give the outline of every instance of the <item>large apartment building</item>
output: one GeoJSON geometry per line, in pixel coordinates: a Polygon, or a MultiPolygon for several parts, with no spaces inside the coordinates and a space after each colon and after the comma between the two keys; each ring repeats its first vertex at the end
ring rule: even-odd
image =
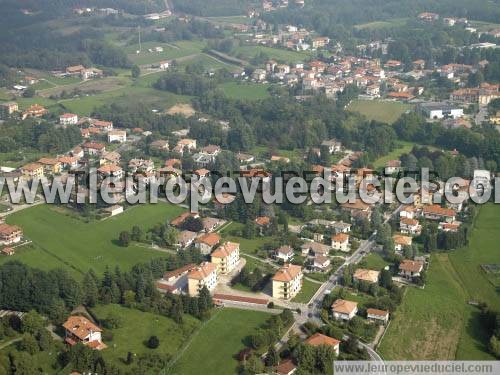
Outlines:
{"type": "Polygon", "coordinates": [[[285,299],[287,300],[292,298],[297,295],[301,288],[303,276],[302,269],[300,266],[288,264],[282,267],[277,271],[272,280],[272,296],[276,298],[285,299]]]}
{"type": "Polygon", "coordinates": [[[227,274],[233,271],[237,265],[240,259],[239,250],[240,244],[232,242],[226,242],[218,247],[211,255],[211,259],[212,263],[216,265],[219,273],[223,274],[227,274]]]}
{"type": "Polygon", "coordinates": [[[213,291],[217,284],[217,267],[214,263],[208,262],[204,262],[197,267],[190,270],[188,274],[188,294],[191,296],[197,296],[202,288],[206,286],[209,291],[213,291]]]}

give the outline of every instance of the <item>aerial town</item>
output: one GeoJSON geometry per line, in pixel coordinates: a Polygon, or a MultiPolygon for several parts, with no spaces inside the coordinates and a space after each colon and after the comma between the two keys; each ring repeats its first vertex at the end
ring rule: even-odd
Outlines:
{"type": "Polygon", "coordinates": [[[336,363],[351,361],[497,361],[500,357],[500,214],[494,184],[500,173],[500,3],[483,0],[388,0],[384,6],[370,1],[261,0],[79,1],[44,0],[1,3],[0,103],[0,374],[332,374],[336,363]],[[266,202],[263,185],[302,177],[308,186],[320,177],[326,179],[334,196],[350,182],[356,191],[349,201],[316,202],[319,189],[295,203],[288,200],[266,202]],[[201,181],[215,182],[223,175],[257,186],[254,201],[247,201],[243,187],[216,195],[193,210],[192,197],[180,203],[168,199],[168,182],[183,178],[192,191],[201,192],[201,181]],[[395,182],[409,176],[422,183],[424,170],[429,172],[431,181],[400,198],[395,182]],[[47,191],[75,179],[77,185],[63,198],[48,201],[47,191]],[[164,193],[144,204],[127,199],[141,189],[164,193]],[[364,198],[381,193],[386,200],[373,203],[364,198]],[[91,180],[100,184],[95,199],[91,180]],[[474,194],[489,195],[479,204],[474,194]],[[32,192],[31,200],[19,193],[32,192]]]}

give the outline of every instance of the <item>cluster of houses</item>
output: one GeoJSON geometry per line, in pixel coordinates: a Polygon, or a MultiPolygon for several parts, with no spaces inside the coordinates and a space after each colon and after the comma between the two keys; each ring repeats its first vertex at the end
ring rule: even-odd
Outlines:
{"type": "Polygon", "coordinates": [[[16,225],[11,225],[6,223],[0,222],[0,248],[1,246],[0,254],[7,256],[11,256],[15,254],[15,250],[13,246],[20,243],[23,237],[23,233],[22,228],[16,225]]]}

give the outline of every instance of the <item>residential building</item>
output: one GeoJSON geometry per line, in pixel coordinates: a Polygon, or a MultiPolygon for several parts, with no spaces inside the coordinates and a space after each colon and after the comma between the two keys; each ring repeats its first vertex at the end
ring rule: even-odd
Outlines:
{"type": "Polygon", "coordinates": [[[455,221],[456,211],[452,209],[442,207],[438,205],[427,205],[429,206],[424,206],[423,211],[423,215],[426,219],[431,220],[435,220],[442,221],[450,223],[455,221]]]}
{"type": "Polygon", "coordinates": [[[285,263],[289,262],[293,259],[294,253],[293,249],[289,246],[282,246],[275,250],[275,258],[284,262],[285,263]]]}
{"type": "Polygon", "coordinates": [[[89,122],[92,128],[93,127],[99,129],[103,132],[107,132],[113,130],[113,122],[100,120],[96,119],[90,119],[89,122]]]}
{"type": "Polygon", "coordinates": [[[59,116],[59,123],[62,125],[76,125],[78,122],[78,115],[70,113],[66,113],[59,116]]]}
{"type": "Polygon", "coordinates": [[[405,259],[400,263],[399,268],[399,275],[406,278],[411,280],[412,279],[420,276],[422,271],[423,271],[424,266],[423,262],[405,259]]]}
{"type": "Polygon", "coordinates": [[[102,329],[83,316],[70,316],[63,325],[65,332],[65,342],[72,346],[80,342],[93,349],[100,350],[105,349],[107,346],[102,341],[101,335],[102,329]]]}
{"type": "Polygon", "coordinates": [[[6,224],[7,223],[1,223],[0,226],[0,244],[5,245],[9,245],[11,244],[20,242],[23,234],[22,230],[19,226],[6,224]]]}
{"type": "Polygon", "coordinates": [[[292,375],[296,372],[297,368],[296,366],[291,359],[287,359],[282,361],[276,366],[276,374],[279,375],[292,375]]]}
{"type": "Polygon", "coordinates": [[[177,240],[177,246],[181,248],[186,248],[190,246],[194,241],[197,237],[197,233],[195,232],[190,231],[186,230],[184,230],[179,233],[177,240]]]}
{"type": "Polygon", "coordinates": [[[19,110],[18,104],[15,102],[8,102],[4,103],[0,103],[0,118],[6,118],[10,116],[19,110]]]}
{"type": "Polygon", "coordinates": [[[367,318],[369,321],[383,323],[384,325],[388,323],[389,317],[389,313],[388,311],[371,308],[367,308],[367,318]]]}
{"type": "Polygon", "coordinates": [[[123,170],[120,166],[112,164],[107,164],[105,165],[100,167],[97,171],[100,177],[102,178],[113,177],[117,179],[119,179],[123,177],[123,170]]]}
{"type": "Polygon", "coordinates": [[[31,180],[36,178],[40,178],[44,176],[44,166],[38,163],[31,163],[21,167],[21,172],[25,179],[27,179],[31,180]]]}
{"type": "Polygon", "coordinates": [[[211,292],[214,290],[217,284],[217,267],[215,264],[208,262],[204,262],[197,267],[190,270],[187,275],[188,279],[188,294],[191,296],[197,296],[202,288],[205,287],[211,292]]]}
{"type": "Polygon", "coordinates": [[[406,234],[416,235],[420,235],[422,228],[418,221],[418,220],[402,217],[400,219],[400,229],[401,233],[406,234]]]}
{"type": "Polygon", "coordinates": [[[226,274],[230,273],[234,270],[238,263],[240,258],[239,251],[240,243],[226,242],[218,247],[211,255],[211,262],[217,266],[219,273],[226,274]]]}
{"type": "Polygon", "coordinates": [[[356,302],[340,299],[336,299],[333,303],[331,307],[332,311],[332,315],[334,319],[339,320],[345,320],[349,321],[355,316],[358,310],[356,302]]]}
{"type": "Polygon", "coordinates": [[[288,300],[296,296],[299,292],[302,286],[302,282],[303,276],[302,269],[299,265],[286,264],[278,270],[272,279],[272,296],[276,298],[288,300]]]}
{"type": "Polygon", "coordinates": [[[13,256],[15,254],[15,250],[13,248],[9,247],[6,247],[1,250],[1,252],[2,254],[8,256],[13,256]]]}
{"type": "Polygon", "coordinates": [[[116,142],[121,143],[122,143],[126,142],[127,138],[127,134],[126,131],[122,130],[112,130],[107,133],[108,137],[108,143],[116,142]]]}
{"type": "Polygon", "coordinates": [[[88,142],[82,145],[85,154],[86,154],[90,156],[102,155],[106,150],[105,145],[100,143],[92,142],[88,142]]]}
{"type": "Polygon", "coordinates": [[[44,173],[51,174],[58,174],[60,173],[62,168],[62,164],[60,162],[57,158],[42,158],[37,161],[37,163],[42,165],[44,168],[44,173]]]}
{"type": "Polygon", "coordinates": [[[322,255],[318,255],[314,257],[313,268],[318,271],[322,272],[327,271],[330,266],[331,262],[330,258],[326,256],[322,255]]]}
{"type": "Polygon", "coordinates": [[[312,255],[310,256],[322,255],[326,256],[330,253],[331,247],[320,243],[311,241],[312,242],[307,242],[302,245],[301,248],[302,255],[307,256],[312,255]]]}
{"type": "Polygon", "coordinates": [[[378,283],[379,276],[380,272],[378,271],[368,269],[358,268],[354,273],[352,278],[356,281],[361,282],[365,282],[373,284],[378,283]]]}
{"type": "Polygon", "coordinates": [[[397,234],[393,235],[393,240],[396,252],[402,252],[404,248],[404,247],[411,246],[412,244],[412,237],[397,234]]]}
{"type": "Polygon", "coordinates": [[[49,111],[42,106],[38,104],[34,104],[32,105],[31,105],[23,112],[21,116],[23,120],[29,117],[41,117],[47,114],[48,112],[49,111]]]}
{"type": "Polygon", "coordinates": [[[215,233],[207,233],[201,236],[200,236],[195,239],[195,247],[200,250],[201,254],[206,255],[210,254],[213,248],[220,242],[221,238],[219,234],[215,233]]]}
{"type": "Polygon", "coordinates": [[[335,139],[329,139],[331,140],[326,140],[321,143],[321,147],[322,146],[327,148],[329,153],[332,154],[340,152],[342,149],[342,143],[335,139]]]}
{"type": "Polygon", "coordinates": [[[336,355],[337,357],[339,354],[339,347],[340,343],[342,342],[336,339],[319,333],[315,333],[304,341],[305,344],[308,345],[315,347],[322,346],[327,346],[331,347],[336,355]]]}
{"type": "Polygon", "coordinates": [[[331,245],[334,250],[339,250],[345,252],[349,252],[350,248],[349,247],[349,235],[344,233],[339,233],[331,237],[331,245]]]}
{"type": "Polygon", "coordinates": [[[169,149],[169,142],[166,140],[155,140],[157,141],[153,141],[150,145],[151,148],[158,150],[163,150],[168,151],[169,149]]]}

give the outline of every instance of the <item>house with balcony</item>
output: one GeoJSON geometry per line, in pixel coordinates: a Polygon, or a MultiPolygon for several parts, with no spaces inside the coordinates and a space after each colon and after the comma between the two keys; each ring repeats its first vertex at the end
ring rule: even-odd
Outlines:
{"type": "Polygon", "coordinates": [[[72,346],[80,342],[86,346],[96,350],[101,350],[107,347],[102,341],[101,335],[102,329],[83,316],[70,316],[63,325],[65,332],[65,342],[72,346]]]}
{"type": "Polygon", "coordinates": [[[210,262],[204,262],[197,267],[190,270],[187,275],[188,279],[188,294],[191,296],[198,296],[200,290],[205,287],[211,292],[214,290],[217,284],[217,265],[210,262]]]}
{"type": "Polygon", "coordinates": [[[219,273],[223,274],[227,274],[232,272],[236,267],[239,262],[240,258],[239,252],[240,244],[232,242],[226,242],[218,247],[211,255],[211,259],[212,263],[216,265],[219,273]]]}
{"type": "Polygon", "coordinates": [[[291,299],[296,296],[299,292],[302,286],[302,281],[303,277],[302,268],[297,265],[287,264],[280,268],[272,278],[272,297],[287,300],[291,299]]]}

